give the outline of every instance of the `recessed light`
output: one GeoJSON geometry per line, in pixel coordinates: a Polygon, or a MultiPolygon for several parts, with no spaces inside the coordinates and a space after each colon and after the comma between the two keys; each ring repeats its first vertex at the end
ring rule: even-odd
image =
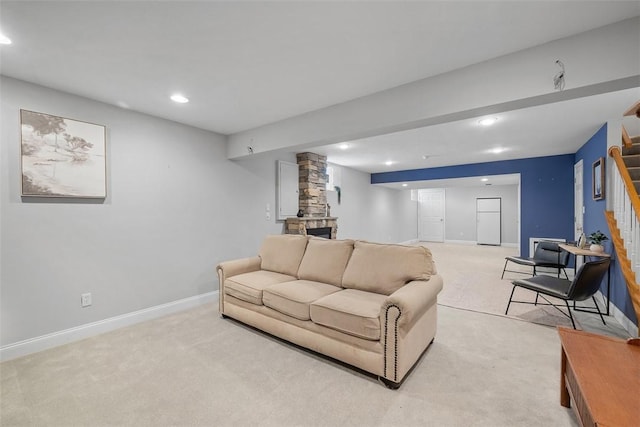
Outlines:
{"type": "Polygon", "coordinates": [[[482,182],[486,182],[490,179],[486,178],[482,178],[481,180],[482,182]]]}
{"type": "Polygon", "coordinates": [[[6,36],[4,34],[0,34],[0,44],[8,45],[13,43],[12,42],[11,39],[10,39],[6,36]]]}
{"type": "Polygon", "coordinates": [[[170,99],[173,101],[177,103],[188,103],[189,101],[189,99],[184,96],[180,94],[173,94],[175,95],[171,95],[170,99]]]}
{"type": "Polygon", "coordinates": [[[478,121],[479,124],[483,126],[490,126],[497,122],[498,118],[496,117],[486,117],[488,118],[484,118],[478,121]]]}
{"type": "Polygon", "coordinates": [[[497,147],[496,148],[490,149],[489,152],[492,153],[497,154],[501,153],[505,151],[505,148],[497,147]]]}
{"type": "Polygon", "coordinates": [[[406,187],[409,185],[407,183],[403,183],[402,186],[402,187],[406,187]]]}
{"type": "Polygon", "coordinates": [[[389,161],[391,160],[387,161],[386,160],[385,165],[389,166],[393,164],[393,161],[389,161]]]}
{"type": "Polygon", "coordinates": [[[341,150],[345,150],[349,148],[349,145],[345,143],[341,143],[343,144],[339,144],[339,146],[338,146],[341,150]]]}

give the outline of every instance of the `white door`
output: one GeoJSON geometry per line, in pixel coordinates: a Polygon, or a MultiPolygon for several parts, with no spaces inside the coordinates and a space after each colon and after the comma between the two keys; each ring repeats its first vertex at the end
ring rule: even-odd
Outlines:
{"type": "Polygon", "coordinates": [[[477,244],[496,245],[501,245],[501,198],[477,198],[477,208],[476,212],[477,218],[477,244]]]}
{"type": "Polygon", "coordinates": [[[419,240],[423,241],[440,242],[444,242],[444,227],[445,205],[445,189],[423,189],[418,191],[419,211],[418,220],[419,240]]]}
{"type": "MultiPolygon", "coordinates": [[[[574,165],[574,240],[577,242],[584,231],[583,227],[584,207],[584,196],[583,159],[574,165]]],[[[575,257],[576,269],[583,263],[583,257],[575,257]]]]}
{"type": "MultiPolygon", "coordinates": [[[[299,208],[299,184],[298,179],[299,170],[298,164],[281,161],[277,161],[277,220],[283,220],[289,217],[295,217],[299,208]]],[[[270,216],[269,211],[266,216],[270,216]]]]}

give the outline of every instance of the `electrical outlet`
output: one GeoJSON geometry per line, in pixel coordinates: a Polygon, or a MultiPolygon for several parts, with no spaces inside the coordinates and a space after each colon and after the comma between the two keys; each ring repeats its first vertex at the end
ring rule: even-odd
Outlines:
{"type": "Polygon", "coordinates": [[[87,307],[92,305],[92,297],[91,293],[83,293],[85,294],[81,294],[81,307],[87,307]]]}
{"type": "Polygon", "coordinates": [[[266,212],[265,218],[267,219],[265,220],[270,220],[271,218],[271,214],[270,212],[266,212]]]}

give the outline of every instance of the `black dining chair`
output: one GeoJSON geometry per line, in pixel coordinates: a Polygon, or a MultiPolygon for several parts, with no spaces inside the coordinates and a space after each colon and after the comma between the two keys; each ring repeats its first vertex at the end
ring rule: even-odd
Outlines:
{"type": "MultiPolygon", "coordinates": [[[[610,264],[610,258],[604,258],[594,261],[589,261],[582,265],[578,271],[573,281],[565,279],[544,275],[540,275],[524,279],[512,281],[513,287],[505,313],[507,315],[511,303],[518,303],[539,305],[549,305],[553,306],[566,316],[570,318],[574,329],[576,329],[574,321],[568,301],[583,301],[591,298],[602,321],[606,325],[604,318],[599,308],[594,295],[597,292],[610,264]],[[516,287],[524,288],[535,292],[548,303],[546,304],[537,302],[537,295],[536,302],[518,301],[514,301],[513,297],[516,287]],[[561,310],[558,305],[550,302],[544,295],[564,300],[568,314],[561,310]]],[[[580,309],[584,311],[596,313],[596,311],[580,309]]]]}
{"type": "Polygon", "coordinates": [[[507,264],[510,262],[521,265],[532,267],[534,277],[538,273],[537,268],[544,267],[557,269],[557,276],[560,277],[560,271],[564,272],[565,278],[569,279],[565,269],[569,261],[569,252],[562,250],[556,242],[546,241],[540,241],[537,245],[533,257],[528,258],[524,257],[509,256],[505,258],[505,263],[501,278],[503,280],[505,272],[511,272],[529,275],[531,273],[514,270],[507,270],[507,264]]]}

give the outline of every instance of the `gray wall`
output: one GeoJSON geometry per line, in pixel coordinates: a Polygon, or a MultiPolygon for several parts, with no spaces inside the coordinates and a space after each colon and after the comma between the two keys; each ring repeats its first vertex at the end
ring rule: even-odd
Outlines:
{"type": "Polygon", "coordinates": [[[498,197],[502,198],[501,239],[503,244],[518,244],[518,185],[493,185],[478,187],[454,187],[445,189],[445,241],[476,241],[476,198],[498,197]]]}
{"type": "MultiPolygon", "coordinates": [[[[227,161],[224,136],[1,76],[0,215],[0,346],[216,290],[215,265],[223,260],[255,255],[264,235],[283,232],[283,223],[275,221],[276,160],[296,161],[293,153],[258,155],[238,161],[227,161]],[[62,200],[20,199],[20,142],[19,112],[21,108],[107,125],[108,197],[98,203],[62,200]],[[80,293],[92,292],[93,306],[80,308],[80,293]],[[267,203],[271,211],[271,220],[264,218],[267,203]]],[[[339,237],[354,237],[372,240],[403,241],[410,232],[398,225],[398,217],[411,216],[403,209],[392,213],[392,206],[404,206],[401,192],[374,187],[369,184],[369,175],[343,168],[345,192],[342,207],[335,200],[333,214],[339,216],[339,237]]]]}
{"type": "Polygon", "coordinates": [[[343,240],[347,238],[396,243],[417,239],[417,203],[410,200],[410,191],[396,190],[370,184],[370,174],[332,164],[333,167],[341,169],[341,205],[337,201],[337,194],[334,190],[327,193],[327,199],[331,207],[331,215],[339,217],[338,228],[338,238],[343,240]]]}

